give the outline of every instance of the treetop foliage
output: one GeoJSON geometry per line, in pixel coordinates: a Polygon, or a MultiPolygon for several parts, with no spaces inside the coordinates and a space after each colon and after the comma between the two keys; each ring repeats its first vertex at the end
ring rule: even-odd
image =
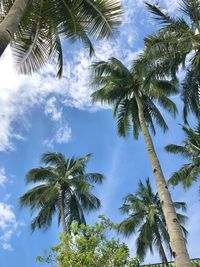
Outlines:
{"type": "Polygon", "coordinates": [[[40,262],[43,262],[51,264],[58,267],[67,267],[65,266],[74,267],[103,267],[140,267],[139,260],[136,258],[130,258],[129,250],[125,243],[121,243],[119,240],[112,237],[109,239],[106,233],[116,229],[118,227],[108,219],[101,215],[100,217],[100,221],[95,223],[93,226],[79,225],[75,222],[71,227],[71,234],[60,234],[60,243],[56,246],[51,248],[51,252],[43,257],[40,256],[36,259],[40,262]]]}

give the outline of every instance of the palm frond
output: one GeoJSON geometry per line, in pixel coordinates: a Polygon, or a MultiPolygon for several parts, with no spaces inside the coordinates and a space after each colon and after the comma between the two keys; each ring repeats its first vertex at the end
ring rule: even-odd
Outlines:
{"type": "Polygon", "coordinates": [[[165,149],[166,151],[170,153],[176,154],[180,154],[186,157],[190,156],[188,154],[188,153],[187,149],[183,146],[172,144],[168,145],[165,147],[165,149]]]}
{"type": "Polygon", "coordinates": [[[117,124],[118,134],[121,136],[125,137],[129,132],[131,128],[130,115],[130,100],[128,99],[124,99],[120,104],[118,108],[117,119],[117,124]]]}
{"type": "Polygon", "coordinates": [[[148,109],[148,113],[149,112],[151,116],[155,121],[163,130],[165,133],[168,129],[168,127],[164,119],[164,118],[158,108],[149,97],[145,96],[143,96],[143,100],[144,106],[148,109]]]}
{"type": "Polygon", "coordinates": [[[184,13],[185,15],[189,16],[189,17],[194,24],[195,22],[197,26],[199,26],[200,16],[200,4],[198,0],[182,0],[180,6],[181,4],[181,9],[184,13]]]}
{"type": "Polygon", "coordinates": [[[13,1],[11,0],[3,0],[5,1],[1,1],[0,4],[0,23],[1,23],[10,9],[13,4],[13,1]]]}
{"type": "Polygon", "coordinates": [[[87,20],[89,30],[88,31],[91,36],[94,36],[98,38],[104,38],[108,37],[113,34],[113,31],[121,22],[120,18],[122,13],[121,3],[119,1],[113,0],[99,0],[95,1],[89,0],[84,0],[86,1],[82,1],[83,7],[83,11],[82,13],[84,18],[88,16],[88,22],[87,20]]]}
{"type": "Polygon", "coordinates": [[[57,175],[52,167],[51,169],[50,167],[46,168],[40,167],[42,168],[34,168],[29,171],[26,175],[26,182],[28,183],[32,182],[34,183],[39,182],[43,182],[47,181],[52,182],[56,180],[57,179],[57,175]]]}
{"type": "Polygon", "coordinates": [[[83,157],[77,159],[71,158],[66,174],[69,178],[70,174],[71,176],[84,175],[85,171],[85,168],[87,163],[90,159],[92,156],[92,154],[88,154],[83,157]]]}
{"type": "Polygon", "coordinates": [[[157,250],[158,251],[163,264],[168,264],[168,261],[164,250],[162,236],[159,231],[155,229],[154,240],[154,246],[156,246],[157,250]]]}
{"type": "Polygon", "coordinates": [[[130,111],[131,121],[133,129],[133,135],[136,140],[138,139],[139,133],[141,129],[139,119],[138,109],[137,104],[135,98],[134,98],[132,99],[131,100],[130,107],[130,111]]]}
{"type": "Polygon", "coordinates": [[[81,178],[87,181],[94,183],[101,184],[105,178],[104,175],[103,175],[99,173],[87,173],[80,177],[81,178]]]}
{"type": "Polygon", "coordinates": [[[67,198],[65,196],[65,220],[68,232],[70,229],[71,224],[75,221],[79,224],[86,224],[86,220],[84,215],[83,210],[80,203],[79,203],[78,199],[75,194],[69,194],[67,198]]]}
{"type": "Polygon", "coordinates": [[[174,95],[175,95],[180,92],[179,91],[176,84],[174,84],[174,82],[166,80],[155,79],[151,79],[150,86],[148,89],[147,93],[153,96],[158,97],[164,97],[162,96],[168,97],[174,95]]]}
{"type": "MultiPolygon", "coordinates": [[[[187,222],[188,218],[189,217],[183,214],[177,213],[177,216],[179,221],[181,225],[183,225],[187,222]]],[[[187,231],[186,229],[185,233],[187,231]]]]}
{"type": "Polygon", "coordinates": [[[40,209],[38,213],[34,219],[33,219],[31,223],[31,227],[32,231],[35,231],[38,227],[38,229],[42,229],[47,230],[47,228],[51,225],[53,216],[55,213],[56,212],[55,199],[51,199],[53,200],[48,200],[48,202],[44,202],[42,207],[40,209]]]}
{"type": "Polygon", "coordinates": [[[36,209],[40,208],[43,203],[49,199],[47,198],[56,198],[57,192],[57,188],[48,184],[40,184],[42,185],[38,185],[33,188],[29,190],[23,195],[20,198],[20,206],[23,207],[30,207],[31,211],[33,211],[36,209]]]}
{"type": "Polygon", "coordinates": [[[163,24],[164,26],[174,23],[174,19],[167,14],[168,13],[163,12],[159,6],[157,5],[151,4],[147,2],[145,2],[145,4],[148,10],[154,15],[156,20],[158,20],[158,21],[161,25],[163,24]]]}
{"type": "Polygon", "coordinates": [[[41,158],[41,163],[42,163],[46,165],[50,165],[56,167],[60,165],[64,165],[65,163],[65,158],[63,154],[62,153],[46,152],[48,153],[44,153],[41,158]]]}
{"type": "Polygon", "coordinates": [[[187,211],[187,204],[184,202],[173,202],[173,204],[176,209],[180,209],[185,212],[187,211]]]}
{"type": "Polygon", "coordinates": [[[24,15],[17,31],[11,44],[14,56],[17,69],[20,73],[25,74],[31,74],[37,71],[44,66],[47,61],[50,57],[51,45],[54,33],[54,28],[47,21],[44,8],[44,1],[39,2],[32,2],[26,13],[24,15]]]}
{"type": "Polygon", "coordinates": [[[136,232],[136,231],[144,217],[144,214],[137,214],[137,213],[129,216],[121,222],[118,226],[118,231],[123,234],[123,235],[128,237],[129,236],[136,232]]]}
{"type": "Polygon", "coordinates": [[[90,211],[99,209],[101,207],[101,203],[99,199],[88,190],[89,191],[87,191],[80,193],[79,193],[78,197],[80,200],[81,205],[84,210],[86,211],[90,211]]]}
{"type": "Polygon", "coordinates": [[[50,57],[52,58],[57,57],[57,68],[58,66],[57,77],[60,78],[61,78],[63,74],[63,63],[64,65],[63,59],[64,61],[63,57],[62,44],[59,36],[57,32],[55,31],[54,35],[52,34],[51,46],[50,53],[50,57]]]}
{"type": "Polygon", "coordinates": [[[200,168],[199,161],[197,167],[194,162],[192,165],[192,163],[184,164],[178,171],[173,173],[173,174],[169,180],[169,184],[170,183],[173,185],[177,185],[178,183],[182,183],[184,188],[186,189],[190,187],[192,184],[193,183],[197,181],[199,177],[200,172],[200,168]]]}
{"type": "Polygon", "coordinates": [[[141,227],[139,230],[139,234],[137,239],[136,242],[136,253],[139,258],[143,260],[145,255],[146,255],[148,248],[152,253],[152,248],[153,234],[151,230],[151,226],[147,223],[149,222],[145,222],[141,227]]]}
{"type": "Polygon", "coordinates": [[[191,111],[192,113],[196,115],[197,118],[199,118],[200,114],[200,91],[199,87],[200,81],[199,72],[198,72],[194,70],[188,70],[184,81],[182,84],[182,99],[184,103],[184,109],[183,111],[184,121],[187,122],[188,113],[191,111]]]}

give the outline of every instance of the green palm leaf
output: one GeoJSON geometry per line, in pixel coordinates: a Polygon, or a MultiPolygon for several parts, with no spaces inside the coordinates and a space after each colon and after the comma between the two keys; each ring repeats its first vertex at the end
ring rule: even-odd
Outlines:
{"type": "Polygon", "coordinates": [[[198,119],[199,115],[199,108],[200,104],[199,91],[199,71],[200,61],[199,52],[200,34],[199,36],[200,28],[199,18],[200,10],[199,1],[195,0],[193,1],[183,0],[179,2],[182,11],[186,17],[181,17],[173,18],[156,5],[146,3],[147,7],[161,26],[157,34],[145,38],[145,42],[146,48],[143,56],[140,60],[141,69],[144,65],[147,72],[147,76],[149,79],[153,76],[165,77],[167,76],[177,80],[177,74],[181,65],[186,71],[185,78],[181,85],[181,96],[184,103],[184,108],[183,113],[185,122],[187,122],[188,113],[192,112],[198,119]]]}
{"type": "Polygon", "coordinates": [[[61,77],[63,70],[63,45],[59,38],[74,42],[80,40],[89,50],[91,56],[94,52],[94,48],[91,39],[104,39],[112,36],[121,22],[122,7],[120,1],[116,0],[52,0],[48,1],[40,0],[32,1],[27,4],[23,4],[23,8],[15,8],[15,4],[10,0],[5,0],[1,3],[0,10],[0,22],[4,23],[6,27],[1,34],[0,54],[2,54],[9,42],[2,37],[6,33],[10,32],[11,44],[15,60],[17,69],[20,73],[27,74],[31,74],[37,71],[45,65],[50,60],[56,60],[58,65],[57,76],[61,77]]]}
{"type": "Polygon", "coordinates": [[[185,189],[189,188],[192,184],[198,180],[200,176],[200,134],[199,123],[196,128],[197,129],[193,129],[188,127],[182,127],[186,137],[184,141],[182,146],[173,144],[169,145],[165,148],[167,152],[175,154],[179,154],[188,159],[190,161],[189,162],[183,165],[178,171],[174,172],[168,182],[176,186],[178,183],[182,183],[185,189]]]}

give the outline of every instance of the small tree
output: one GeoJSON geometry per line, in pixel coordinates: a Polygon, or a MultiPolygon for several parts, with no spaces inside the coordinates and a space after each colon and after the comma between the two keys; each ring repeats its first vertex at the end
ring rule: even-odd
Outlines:
{"type": "Polygon", "coordinates": [[[55,247],[51,247],[51,252],[47,255],[43,257],[39,256],[37,259],[38,261],[52,264],[58,267],[66,267],[64,266],[73,267],[103,267],[122,267],[120,266],[129,267],[138,267],[140,266],[139,262],[137,258],[130,258],[129,254],[129,250],[125,243],[121,243],[118,239],[113,238],[109,239],[106,235],[106,231],[110,231],[116,229],[116,227],[110,220],[105,218],[104,216],[100,216],[100,222],[96,222],[94,226],[77,225],[79,224],[75,223],[71,226],[71,234],[62,234],[60,237],[60,243],[55,247]]]}

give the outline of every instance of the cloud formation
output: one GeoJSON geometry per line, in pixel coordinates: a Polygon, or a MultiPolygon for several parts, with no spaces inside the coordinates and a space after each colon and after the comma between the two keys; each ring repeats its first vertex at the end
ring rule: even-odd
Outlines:
{"type": "MultiPolygon", "coordinates": [[[[0,151],[12,150],[15,149],[14,140],[23,140],[23,129],[16,131],[15,122],[25,124],[26,113],[30,113],[33,108],[43,105],[45,106],[45,115],[51,115],[55,122],[60,119],[61,111],[55,105],[55,99],[53,95],[57,95],[57,99],[62,106],[73,107],[79,109],[96,110],[103,107],[99,104],[95,104],[91,103],[90,96],[93,91],[89,86],[90,74],[89,70],[92,61],[105,60],[112,56],[122,59],[127,63],[131,62],[137,54],[137,50],[133,52],[134,44],[140,32],[139,28],[147,25],[147,21],[151,21],[150,16],[145,13],[145,6],[143,1],[121,0],[125,11],[123,17],[123,22],[119,32],[112,40],[107,40],[99,42],[95,45],[96,53],[92,60],[88,55],[88,51],[83,49],[74,49],[72,57],[67,59],[67,62],[64,67],[64,75],[62,80],[55,79],[55,68],[54,64],[47,64],[41,72],[32,76],[28,76],[18,75],[15,70],[10,49],[7,49],[6,53],[0,60],[1,85],[0,104],[0,122],[1,126],[0,137],[0,151]],[[137,18],[140,13],[140,19],[137,18]]],[[[164,5],[170,12],[174,12],[178,7],[178,0],[162,0],[159,5],[164,5]]],[[[155,1],[148,1],[153,3],[155,1]]]]}
{"type": "Polygon", "coordinates": [[[23,225],[23,223],[19,221],[17,221],[16,217],[13,211],[13,207],[12,206],[2,202],[0,202],[0,246],[5,250],[9,250],[9,251],[13,250],[12,246],[10,243],[12,237],[19,229],[19,227],[23,225]]]}
{"type": "Polygon", "coordinates": [[[86,109],[90,111],[94,111],[101,108],[106,108],[97,103],[95,104],[91,102],[90,96],[93,91],[89,84],[90,78],[90,67],[92,61],[105,60],[112,56],[122,59],[123,57],[127,61],[132,59],[133,55],[129,52],[136,37],[138,29],[133,16],[139,8],[143,7],[142,1],[127,1],[123,0],[124,7],[126,11],[121,29],[123,29],[111,40],[107,40],[99,42],[95,45],[96,54],[91,60],[86,49],[74,49],[68,58],[64,67],[64,75],[61,80],[55,79],[55,65],[48,63],[40,73],[30,76],[18,75],[15,70],[10,49],[9,48],[0,60],[1,83],[0,106],[0,122],[1,126],[0,137],[0,151],[12,150],[15,149],[15,140],[23,140],[24,134],[23,130],[27,128],[25,122],[27,119],[27,113],[30,113],[34,108],[44,106],[44,112],[48,117],[50,114],[52,120],[56,123],[61,120],[62,110],[65,106],[80,109],[86,109]],[[19,129],[14,126],[16,122],[24,126],[19,129]]]}
{"type": "Polygon", "coordinates": [[[5,173],[5,169],[4,168],[0,168],[0,186],[3,186],[5,183],[7,179],[5,173]]]}
{"type": "MultiPolygon", "coordinates": [[[[33,108],[44,106],[44,113],[52,119],[55,123],[61,120],[62,110],[65,107],[72,107],[83,110],[93,111],[104,107],[99,104],[95,104],[91,102],[90,96],[93,91],[89,84],[90,78],[90,71],[91,60],[86,50],[82,50],[75,53],[71,62],[67,63],[64,68],[65,70],[63,78],[60,80],[56,78],[54,73],[55,67],[53,64],[47,64],[45,68],[40,73],[30,76],[18,75],[15,71],[11,51],[8,49],[5,54],[0,60],[0,71],[3,78],[1,81],[0,108],[0,122],[1,126],[0,137],[0,151],[13,150],[15,147],[13,142],[15,139],[19,140],[23,140],[23,129],[19,133],[13,125],[17,122],[25,126],[21,128],[26,129],[25,123],[27,118],[27,114],[30,114],[33,108]]],[[[98,52],[93,60],[105,59],[109,58],[114,50],[116,55],[119,50],[119,45],[110,44],[106,42],[101,42],[97,48],[98,52]]]]}
{"type": "Polygon", "coordinates": [[[52,138],[48,139],[46,139],[43,141],[43,145],[47,146],[49,148],[53,149],[55,143],[56,144],[65,144],[69,142],[71,140],[72,136],[72,131],[70,127],[69,127],[67,122],[63,121],[60,121],[59,125],[55,133],[55,134],[52,138]]]}
{"type": "Polygon", "coordinates": [[[57,108],[56,103],[56,97],[52,97],[48,99],[46,103],[44,111],[45,115],[50,115],[52,120],[55,121],[59,121],[61,119],[62,115],[62,111],[57,108]]]}

